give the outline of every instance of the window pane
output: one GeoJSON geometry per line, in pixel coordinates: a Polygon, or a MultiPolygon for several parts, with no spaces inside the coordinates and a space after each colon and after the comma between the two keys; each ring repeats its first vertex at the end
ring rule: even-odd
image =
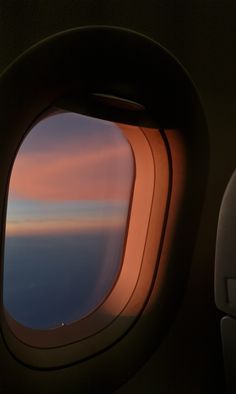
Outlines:
{"type": "Polygon", "coordinates": [[[114,123],[67,112],[57,112],[38,122],[30,131],[21,146],[14,164],[10,181],[7,214],[5,249],[3,302],[7,311],[13,318],[24,326],[36,329],[44,329],[53,328],[76,321],[90,313],[99,306],[112,288],[121,268],[129,209],[134,179],[134,164],[131,148],[120,128],[114,123]]]}

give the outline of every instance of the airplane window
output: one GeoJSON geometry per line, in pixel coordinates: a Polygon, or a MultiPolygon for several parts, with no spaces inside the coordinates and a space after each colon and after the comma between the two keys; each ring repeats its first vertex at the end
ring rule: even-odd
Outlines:
{"type": "Polygon", "coordinates": [[[134,161],[131,147],[118,124],[81,115],[76,113],[59,111],[50,114],[34,125],[22,143],[15,160],[10,181],[7,211],[4,270],[3,303],[10,316],[25,327],[45,330],[70,324],[88,315],[102,303],[116,282],[121,268],[131,199],[134,180],[134,161]]]}

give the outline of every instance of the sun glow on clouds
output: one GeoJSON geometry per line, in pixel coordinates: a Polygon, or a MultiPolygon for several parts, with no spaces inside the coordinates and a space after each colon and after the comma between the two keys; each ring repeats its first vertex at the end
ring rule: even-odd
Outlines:
{"type": "Polygon", "coordinates": [[[103,230],[121,229],[124,226],[125,214],[127,214],[128,206],[126,202],[96,201],[65,202],[55,203],[42,201],[22,200],[14,200],[9,200],[6,232],[7,236],[46,235],[56,235],[94,231],[103,230]]]}
{"type": "Polygon", "coordinates": [[[90,118],[76,114],[68,113],[60,113],[49,117],[41,121],[33,128],[24,141],[19,151],[13,167],[10,183],[6,230],[8,235],[58,234],[110,228],[125,228],[134,174],[132,151],[128,143],[118,126],[110,122],[90,118]]]}

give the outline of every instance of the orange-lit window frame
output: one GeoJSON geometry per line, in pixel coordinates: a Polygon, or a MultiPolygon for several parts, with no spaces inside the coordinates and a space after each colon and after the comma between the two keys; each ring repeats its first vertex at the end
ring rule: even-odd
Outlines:
{"type": "Polygon", "coordinates": [[[134,126],[119,124],[132,149],[135,163],[135,180],[123,262],[120,274],[113,288],[103,303],[94,312],[82,319],[69,325],[50,330],[36,330],[24,327],[13,319],[4,308],[3,330],[6,341],[13,345],[16,355],[25,362],[38,367],[55,367],[86,358],[102,350],[124,333],[141,312],[152,288],[156,273],[164,229],[168,211],[172,173],[167,143],[159,130],[134,126]]]}

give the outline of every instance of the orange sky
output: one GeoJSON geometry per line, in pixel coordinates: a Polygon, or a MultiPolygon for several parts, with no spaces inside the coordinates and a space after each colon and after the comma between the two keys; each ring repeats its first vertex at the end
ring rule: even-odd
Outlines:
{"type": "Polygon", "coordinates": [[[7,219],[7,235],[41,234],[49,232],[57,234],[64,231],[69,232],[110,227],[124,226],[126,222],[134,175],[132,151],[127,141],[118,127],[114,123],[88,118],[74,113],[71,119],[68,113],[52,116],[40,122],[33,128],[24,141],[19,151],[14,164],[10,181],[9,200],[14,202],[14,210],[9,203],[7,219]],[[89,209],[86,204],[82,207],[82,203],[88,201],[97,202],[97,208],[89,209]],[[106,211],[106,203],[102,209],[98,202],[106,202],[115,204],[106,211]],[[71,202],[78,202],[78,207],[74,206],[75,211],[71,212],[71,202]],[[58,203],[58,209],[49,210],[53,203],[58,203]],[[41,202],[47,204],[46,209],[39,204],[41,202]],[[27,200],[31,205],[27,212],[27,200]],[[81,207],[84,212],[80,215],[81,207]]]}
{"type": "Polygon", "coordinates": [[[52,154],[47,152],[19,154],[15,162],[11,178],[10,187],[11,197],[24,199],[49,200],[98,200],[102,199],[119,200],[125,200],[127,197],[127,190],[130,186],[130,179],[124,176],[122,172],[125,163],[129,157],[130,153],[127,146],[112,147],[106,149],[97,153],[95,147],[87,151],[82,152],[79,156],[74,152],[68,152],[52,154]]]}
{"type": "Polygon", "coordinates": [[[13,236],[40,235],[55,234],[53,235],[67,234],[71,234],[83,232],[87,232],[99,230],[122,228],[124,218],[121,216],[115,216],[110,217],[100,218],[93,218],[93,220],[89,217],[82,220],[75,218],[75,220],[59,220],[51,219],[41,220],[10,221],[7,225],[7,235],[13,236]]]}

